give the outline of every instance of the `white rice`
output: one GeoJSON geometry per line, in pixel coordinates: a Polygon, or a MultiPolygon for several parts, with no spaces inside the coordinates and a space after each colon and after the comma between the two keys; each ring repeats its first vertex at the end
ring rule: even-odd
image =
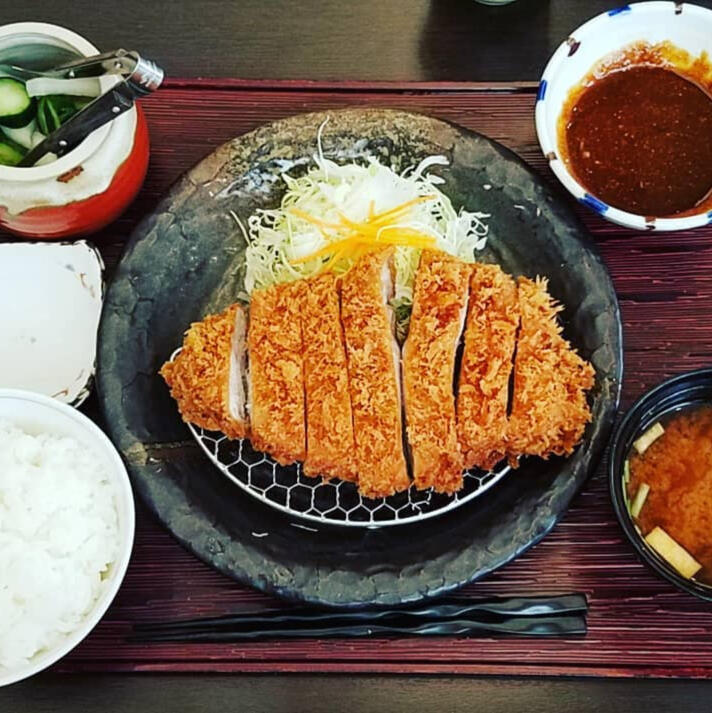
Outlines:
{"type": "Polygon", "coordinates": [[[117,555],[119,538],[115,491],[107,471],[99,457],[74,439],[46,434],[31,436],[5,421],[0,420],[0,669],[20,666],[38,652],[54,647],[79,626],[103,591],[107,570],[117,555]]]}

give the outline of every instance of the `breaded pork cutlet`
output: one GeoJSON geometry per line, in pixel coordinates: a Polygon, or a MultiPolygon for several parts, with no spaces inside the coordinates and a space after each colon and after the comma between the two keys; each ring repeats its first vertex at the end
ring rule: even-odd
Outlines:
{"type": "Polygon", "coordinates": [[[306,453],[306,437],[302,331],[300,315],[304,283],[299,281],[253,291],[250,303],[250,325],[248,333],[251,437],[254,448],[267,453],[282,465],[304,460],[306,453]]]}
{"type": "Polygon", "coordinates": [[[518,280],[521,327],[518,335],[514,371],[514,386],[508,434],[508,457],[514,466],[521,455],[534,455],[546,458],[552,453],[559,455],[570,454],[583,435],[585,425],[592,419],[585,392],[593,387],[595,374],[593,367],[579,356],[562,335],[556,314],[561,310],[547,291],[547,281],[543,279],[531,280],[523,277],[518,280]]]}
{"type": "Polygon", "coordinates": [[[193,323],[186,333],[182,350],[173,361],[166,362],[160,371],[178,405],[183,420],[212,431],[221,431],[230,438],[236,439],[248,436],[247,398],[245,386],[247,361],[246,342],[247,319],[245,311],[239,304],[234,304],[218,315],[209,315],[202,321],[193,323]]]}
{"type": "Polygon", "coordinates": [[[332,477],[353,481],[357,479],[354,449],[354,437],[344,338],[340,317],[340,286],[334,273],[325,273],[306,281],[301,310],[303,336],[304,374],[306,397],[307,431],[307,451],[303,470],[306,475],[332,477]]]}
{"type": "Polygon", "coordinates": [[[393,248],[368,254],[359,260],[342,278],[342,303],[341,312],[347,349],[349,384],[354,425],[356,461],[360,492],[368,497],[388,496],[408,488],[409,481],[403,447],[402,403],[400,373],[400,351],[394,336],[394,318],[388,303],[393,291],[393,275],[392,270],[393,248]]]}
{"type": "Polygon", "coordinates": [[[477,264],[472,267],[469,302],[458,388],[457,411],[458,431],[466,469],[477,467],[488,471],[506,454],[508,396],[519,316],[517,289],[514,280],[496,265],[477,264]]]}
{"type": "Polygon", "coordinates": [[[408,335],[403,351],[403,374],[406,420],[414,482],[418,489],[432,488],[439,493],[452,493],[460,489],[463,483],[463,460],[457,436],[455,402],[453,387],[456,355],[467,308],[470,266],[443,252],[423,251],[415,278],[413,304],[408,335]]]}

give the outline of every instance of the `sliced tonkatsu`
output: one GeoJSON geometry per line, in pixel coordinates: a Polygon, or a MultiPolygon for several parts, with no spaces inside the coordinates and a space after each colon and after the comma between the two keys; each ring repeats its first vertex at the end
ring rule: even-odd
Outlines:
{"type": "Polygon", "coordinates": [[[394,318],[388,303],[393,291],[393,248],[368,254],[359,260],[343,277],[341,314],[347,350],[348,372],[355,439],[355,450],[360,492],[368,497],[388,496],[408,488],[409,481],[403,447],[402,403],[400,373],[400,351],[394,335],[394,318]]]}
{"type": "Polygon", "coordinates": [[[516,285],[513,278],[503,272],[497,265],[476,264],[471,267],[470,294],[458,388],[457,410],[458,432],[466,469],[477,467],[487,471],[506,455],[508,397],[519,317],[519,308],[516,285]]]}
{"type": "Polygon", "coordinates": [[[307,450],[303,473],[313,476],[335,477],[353,481],[357,479],[354,448],[354,437],[344,336],[340,318],[340,283],[333,273],[325,273],[306,281],[301,311],[304,357],[304,378],[306,393],[307,437],[307,450]]]}
{"type": "Polygon", "coordinates": [[[580,441],[591,415],[586,392],[594,386],[595,371],[563,338],[557,316],[561,309],[548,292],[546,279],[512,278],[495,265],[467,264],[443,252],[423,250],[414,280],[412,313],[402,361],[392,311],[394,247],[368,253],[340,278],[330,272],[252,292],[249,313],[237,303],[190,326],[179,354],[160,369],[184,420],[233,439],[250,438],[253,446],[283,465],[302,462],[305,475],[357,481],[360,493],[369,498],[386,497],[409,488],[408,457],[415,487],[449,495],[463,488],[463,471],[476,467],[488,470],[505,457],[516,467],[521,456],[567,455],[580,441]]]}
{"type": "Polygon", "coordinates": [[[247,353],[246,341],[247,323],[246,312],[242,306],[233,304],[220,314],[207,316],[203,321],[193,323],[186,333],[182,349],[173,361],[166,362],[160,371],[178,405],[183,420],[209,430],[221,431],[231,439],[245,438],[249,432],[246,391],[247,353]]]}
{"type": "Polygon", "coordinates": [[[433,488],[436,492],[451,493],[461,489],[463,481],[463,460],[458,441],[456,422],[455,399],[453,387],[456,355],[465,320],[467,308],[470,266],[443,252],[423,251],[415,279],[413,304],[408,335],[403,351],[403,376],[407,432],[414,482],[418,489],[433,488]]]}
{"type": "Polygon", "coordinates": [[[521,455],[533,455],[546,458],[551,454],[563,455],[571,453],[583,434],[585,425],[592,419],[585,392],[594,385],[594,368],[579,355],[562,336],[556,314],[562,309],[547,292],[547,280],[540,278],[535,281],[522,277],[517,280],[521,318],[514,369],[514,386],[508,432],[508,457],[514,466],[521,455]]]}
{"type": "Polygon", "coordinates": [[[254,449],[266,452],[283,465],[304,460],[306,455],[306,436],[302,330],[301,325],[301,306],[303,299],[304,281],[298,281],[253,291],[250,304],[250,322],[248,335],[251,437],[254,449]]]}

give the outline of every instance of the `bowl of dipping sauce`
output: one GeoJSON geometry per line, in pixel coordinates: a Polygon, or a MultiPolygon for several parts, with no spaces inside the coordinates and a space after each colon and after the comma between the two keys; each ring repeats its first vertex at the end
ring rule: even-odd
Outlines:
{"type": "Polygon", "coordinates": [[[688,3],[670,2],[648,2],[626,5],[599,15],[578,28],[556,51],[543,72],[538,92],[535,115],[538,140],[553,172],[574,197],[614,223],[641,230],[682,230],[712,223],[712,61],[708,54],[712,32],[712,11],[688,3]]]}
{"type": "Polygon", "coordinates": [[[668,379],[642,396],[625,415],[614,435],[609,463],[609,486],[615,512],[623,530],[643,561],[678,588],[705,600],[712,601],[712,368],[705,368],[668,379]]]}

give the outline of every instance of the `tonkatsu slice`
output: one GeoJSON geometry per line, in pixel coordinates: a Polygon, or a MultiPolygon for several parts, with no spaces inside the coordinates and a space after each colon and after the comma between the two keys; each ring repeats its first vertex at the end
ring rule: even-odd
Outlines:
{"type": "Polygon", "coordinates": [[[477,264],[472,266],[469,302],[458,388],[457,411],[458,431],[466,469],[477,467],[488,471],[506,455],[507,417],[510,378],[512,370],[517,328],[519,323],[519,308],[516,283],[513,278],[506,274],[497,265],[477,264]]]}
{"type": "Polygon", "coordinates": [[[354,437],[344,336],[340,318],[340,285],[333,273],[325,273],[306,281],[301,312],[304,355],[304,377],[306,394],[307,450],[303,470],[306,475],[315,476],[334,477],[353,481],[357,479],[354,449],[354,437]]]}
{"type": "Polygon", "coordinates": [[[454,493],[463,486],[463,460],[457,436],[455,400],[453,387],[456,355],[465,320],[467,308],[470,266],[443,252],[423,251],[415,278],[413,304],[408,335],[403,351],[403,375],[407,431],[414,482],[418,489],[432,488],[439,493],[454,493]]]}
{"type": "Polygon", "coordinates": [[[360,492],[368,497],[388,496],[408,488],[409,481],[403,447],[402,401],[400,373],[400,351],[394,335],[394,316],[388,303],[393,293],[393,248],[370,253],[358,261],[342,278],[342,298],[341,313],[347,350],[348,372],[355,439],[356,462],[360,492]]]}
{"type": "Polygon", "coordinates": [[[170,389],[171,395],[176,401],[183,420],[212,431],[221,431],[230,438],[235,439],[246,437],[249,431],[246,390],[247,368],[247,348],[246,344],[247,322],[245,309],[236,303],[219,314],[207,316],[203,321],[193,323],[186,333],[182,349],[175,359],[164,364],[160,372],[170,389]]]}
{"type": "Polygon", "coordinates": [[[306,437],[301,308],[304,283],[299,281],[253,291],[250,304],[250,325],[248,335],[251,437],[254,448],[267,453],[282,465],[304,460],[306,455],[306,437]]]}
{"type": "Polygon", "coordinates": [[[594,385],[595,372],[591,364],[582,359],[562,335],[556,314],[561,310],[547,291],[547,280],[540,278],[535,281],[523,277],[518,280],[519,303],[521,314],[521,327],[518,335],[514,371],[514,384],[508,436],[508,453],[510,461],[515,465],[521,455],[534,455],[546,458],[552,453],[559,455],[570,454],[582,437],[586,424],[592,419],[585,392],[594,385]]]}

